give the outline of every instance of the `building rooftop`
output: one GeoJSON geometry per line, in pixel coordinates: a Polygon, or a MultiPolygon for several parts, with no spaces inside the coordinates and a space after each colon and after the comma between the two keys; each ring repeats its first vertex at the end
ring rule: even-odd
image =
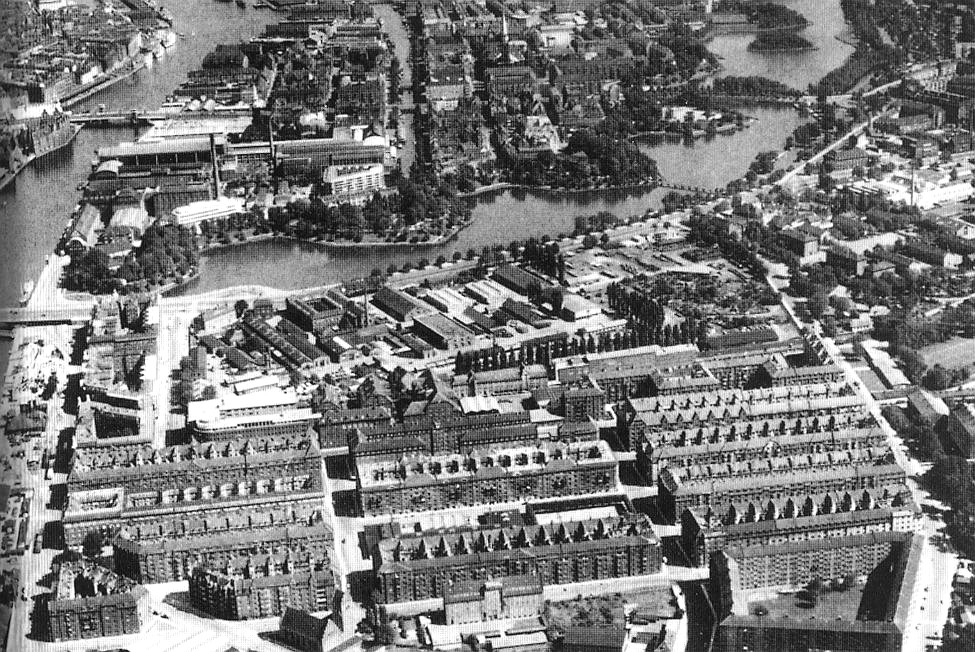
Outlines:
{"type": "Polygon", "coordinates": [[[858,477],[888,476],[905,478],[904,470],[894,462],[887,464],[854,466],[850,465],[833,468],[828,466],[797,469],[777,474],[759,471],[749,475],[729,475],[719,478],[702,477],[685,483],[680,481],[678,472],[673,474],[671,466],[660,473],[660,482],[671,489],[674,494],[680,496],[687,495],[706,494],[724,498],[724,493],[742,490],[758,490],[763,487],[787,484],[795,486],[808,483],[812,485],[827,481],[858,477]]]}
{"type": "Polygon", "coordinates": [[[607,443],[602,441],[568,443],[546,442],[531,446],[507,447],[473,450],[468,455],[455,454],[437,455],[417,454],[404,456],[400,461],[368,461],[357,464],[359,481],[362,487],[369,489],[387,486],[431,484],[465,479],[497,477],[518,474],[530,474],[563,470],[581,465],[604,464],[615,464],[615,458],[607,443]]]}
{"type": "Polygon", "coordinates": [[[536,575],[511,575],[492,580],[475,580],[454,582],[444,589],[444,604],[476,601],[482,600],[484,589],[496,587],[500,589],[503,597],[510,597],[524,595],[542,594],[542,587],[541,579],[536,575]]]}

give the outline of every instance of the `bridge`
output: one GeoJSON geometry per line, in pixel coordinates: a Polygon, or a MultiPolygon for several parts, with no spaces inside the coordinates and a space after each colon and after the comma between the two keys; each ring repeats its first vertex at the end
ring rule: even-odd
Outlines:
{"type": "Polygon", "coordinates": [[[72,114],[69,119],[71,123],[92,126],[145,125],[157,121],[165,120],[172,115],[159,111],[127,111],[129,112],[97,113],[88,113],[72,114]]]}
{"type": "Polygon", "coordinates": [[[975,398],[975,388],[969,388],[967,389],[952,389],[934,392],[934,394],[946,402],[959,401],[964,401],[975,398]]]}
{"type": "Polygon", "coordinates": [[[92,314],[93,304],[74,302],[67,305],[56,305],[37,307],[27,306],[29,307],[0,309],[0,323],[8,327],[69,324],[79,324],[88,321],[92,314]]]}
{"type": "Polygon", "coordinates": [[[662,180],[658,183],[658,187],[690,193],[702,194],[710,198],[715,198],[720,196],[724,193],[725,189],[721,188],[709,188],[685,184],[673,183],[662,180]]]}

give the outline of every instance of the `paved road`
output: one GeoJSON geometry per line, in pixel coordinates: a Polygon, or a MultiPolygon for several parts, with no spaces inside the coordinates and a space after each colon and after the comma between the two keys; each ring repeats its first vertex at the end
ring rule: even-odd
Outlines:
{"type": "Polygon", "coordinates": [[[188,333],[190,323],[199,312],[182,308],[165,310],[159,309],[159,328],[157,338],[156,367],[153,393],[156,409],[156,421],[154,431],[154,446],[159,447],[166,446],[166,431],[178,424],[170,412],[172,388],[173,384],[171,374],[174,369],[178,369],[180,359],[189,353],[188,333]]]}
{"type": "MultiPolygon", "coordinates": [[[[59,551],[46,547],[39,553],[34,553],[32,547],[35,536],[43,534],[45,523],[60,521],[63,514],[58,510],[50,509],[50,485],[65,482],[65,474],[54,474],[51,481],[46,481],[44,468],[28,472],[23,457],[14,461],[22,466],[22,475],[25,487],[33,490],[34,496],[31,502],[29,526],[27,539],[28,551],[19,559],[22,575],[22,584],[27,600],[15,599],[8,641],[22,641],[22,650],[42,649],[51,645],[27,638],[32,632],[30,619],[35,597],[49,593],[49,589],[38,583],[51,571],[53,560],[59,551]]],[[[73,426],[74,418],[64,413],[60,408],[59,400],[56,396],[48,401],[48,411],[49,417],[47,427],[41,438],[41,445],[51,451],[56,450],[59,432],[64,428],[73,426]]]]}
{"type": "MultiPolygon", "coordinates": [[[[944,541],[943,530],[945,526],[944,521],[932,515],[925,513],[923,517],[921,533],[928,537],[928,544],[924,552],[928,557],[926,563],[928,572],[925,579],[919,617],[919,635],[921,645],[916,649],[922,649],[925,645],[939,642],[947,619],[951,602],[952,579],[957,568],[958,556],[944,541]]],[[[928,495],[922,490],[922,496],[928,495]]]]}
{"type": "Polygon", "coordinates": [[[860,123],[826,147],[815,154],[806,161],[801,161],[793,170],[789,171],[780,179],[774,184],[781,187],[784,186],[803,171],[807,164],[815,164],[829,153],[839,148],[848,141],[850,137],[862,133],[869,126],[869,121],[865,121],[860,123]]]}
{"type": "MultiPolygon", "coordinates": [[[[919,533],[924,535],[927,540],[923,553],[922,578],[917,589],[923,593],[914,629],[906,633],[903,650],[922,650],[927,644],[939,644],[950,606],[951,583],[957,564],[958,557],[943,538],[944,521],[937,515],[922,513],[919,533]]],[[[931,500],[929,494],[918,485],[918,479],[926,470],[928,466],[909,455],[903,440],[882,415],[880,406],[848,360],[843,356],[835,342],[830,338],[822,338],[825,349],[830,358],[843,369],[851,384],[865,403],[869,411],[886,436],[897,462],[909,476],[908,484],[918,505],[931,500]]],[[[787,296],[782,295],[784,308],[796,324],[800,323],[787,296]]],[[[818,322],[812,325],[816,333],[820,332],[818,322]]]]}

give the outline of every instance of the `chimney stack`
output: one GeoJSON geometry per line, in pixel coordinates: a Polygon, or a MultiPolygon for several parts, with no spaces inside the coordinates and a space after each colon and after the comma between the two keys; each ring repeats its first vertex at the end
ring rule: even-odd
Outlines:
{"type": "Polygon", "coordinates": [[[218,161],[214,134],[210,132],[209,138],[213,183],[213,189],[214,199],[219,198],[220,194],[220,181],[218,161]]]}

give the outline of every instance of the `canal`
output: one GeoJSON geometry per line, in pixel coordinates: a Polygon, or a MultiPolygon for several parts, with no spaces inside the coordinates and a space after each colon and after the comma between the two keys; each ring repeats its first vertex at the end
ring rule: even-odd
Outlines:
{"type": "MultiPolygon", "coordinates": [[[[440,255],[533,236],[571,232],[574,216],[606,210],[627,217],[657,206],[665,191],[633,193],[605,192],[566,195],[547,193],[504,191],[482,195],[475,206],[473,223],[452,242],[439,246],[351,250],[282,242],[265,242],[217,252],[202,259],[202,278],[186,290],[192,293],[227,287],[259,277],[272,286],[289,288],[335,281],[368,273],[371,269],[440,255]]],[[[78,197],[75,187],[86,178],[96,148],[136,136],[130,128],[105,130],[83,130],[71,147],[31,166],[0,197],[0,211],[8,236],[0,241],[0,273],[4,279],[0,293],[0,306],[15,303],[24,279],[35,277],[65,226],[78,197]]],[[[176,18],[176,29],[185,35],[165,57],[120,85],[89,100],[87,109],[103,103],[112,110],[157,107],[215,44],[254,37],[279,16],[273,12],[210,0],[171,0],[166,5],[176,18]]],[[[744,174],[757,152],[780,147],[801,119],[795,112],[755,108],[745,112],[758,119],[740,133],[685,145],[681,142],[643,143],[667,180],[717,188],[744,174]]],[[[409,63],[407,32],[387,5],[376,7],[393,38],[394,47],[404,66],[409,63]]]]}
{"type": "MultiPolygon", "coordinates": [[[[607,191],[573,194],[516,190],[504,190],[480,195],[473,211],[473,222],[452,241],[441,245],[385,246],[357,249],[280,240],[250,243],[231,249],[218,250],[202,258],[200,277],[182,289],[185,295],[223,289],[259,278],[264,286],[289,289],[326,284],[367,275],[375,268],[381,269],[425,258],[432,261],[442,254],[449,257],[456,251],[463,253],[472,248],[479,252],[483,246],[548,235],[553,237],[573,231],[574,217],[604,211],[624,216],[641,215],[648,209],[658,207],[667,190],[658,189],[651,191],[607,191]]],[[[759,152],[781,146],[802,119],[792,110],[753,109],[746,112],[757,119],[750,127],[734,135],[718,136],[710,141],[700,140],[688,145],[671,142],[654,147],[643,145],[656,160],[665,179],[710,188],[722,187],[745,173],[750,163],[759,152]]]]}
{"type": "Polygon", "coordinates": [[[810,23],[801,33],[816,49],[794,52],[750,52],[747,47],[755,35],[743,34],[717,36],[707,43],[708,49],[720,57],[723,68],[722,76],[761,76],[778,81],[805,93],[809,85],[818,81],[828,72],[842,65],[853,51],[854,47],[838,39],[848,29],[841,8],[841,0],[776,0],[777,4],[785,5],[801,13],[810,23]]]}
{"type": "MultiPolygon", "coordinates": [[[[412,97],[408,90],[412,85],[412,73],[410,51],[410,42],[407,29],[402,18],[390,4],[382,4],[373,6],[375,14],[382,22],[384,28],[393,44],[394,51],[401,67],[400,89],[402,89],[400,106],[404,109],[412,109],[412,97]]],[[[415,142],[413,127],[413,115],[412,110],[404,111],[400,113],[399,134],[403,140],[403,144],[399,151],[399,156],[401,163],[401,168],[404,173],[409,173],[415,158],[415,142]]]]}

